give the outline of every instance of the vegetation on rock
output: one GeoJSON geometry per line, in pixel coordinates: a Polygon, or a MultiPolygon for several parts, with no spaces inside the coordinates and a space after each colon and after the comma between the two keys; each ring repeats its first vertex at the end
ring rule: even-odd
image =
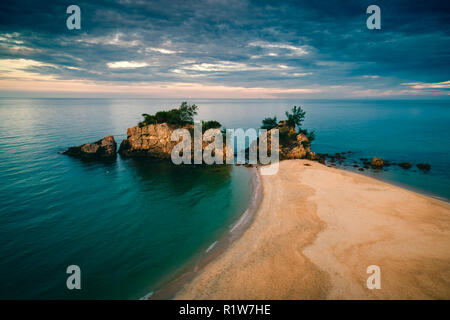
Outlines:
{"type": "Polygon", "coordinates": [[[144,118],[143,122],[139,122],[139,127],[142,127],[146,125],[155,124],[167,123],[168,124],[182,126],[193,123],[193,118],[197,113],[198,107],[194,104],[190,105],[186,102],[182,102],[178,109],[172,109],[168,111],[157,111],[154,115],[148,114],[141,114],[144,118]]]}
{"type": "Polygon", "coordinates": [[[262,120],[262,124],[261,129],[265,129],[268,130],[272,129],[276,127],[278,123],[277,121],[277,117],[274,117],[272,118],[269,117],[262,120]]]}
{"type": "Polygon", "coordinates": [[[309,131],[301,127],[306,115],[306,111],[303,110],[301,106],[294,106],[289,113],[287,110],[285,113],[287,119],[283,121],[277,122],[277,117],[270,118],[270,117],[263,119],[262,122],[261,129],[265,129],[270,130],[274,128],[279,128],[279,134],[280,144],[287,146],[292,145],[296,143],[298,134],[303,134],[307,139],[301,141],[302,145],[306,148],[310,146],[311,142],[315,139],[315,131],[309,131]]]}

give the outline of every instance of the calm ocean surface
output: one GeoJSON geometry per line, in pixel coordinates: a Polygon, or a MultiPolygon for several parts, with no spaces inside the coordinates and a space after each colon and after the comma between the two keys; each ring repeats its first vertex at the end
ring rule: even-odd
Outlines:
{"type": "MultiPolygon", "coordinates": [[[[146,99],[0,99],[0,298],[125,299],[139,298],[155,289],[195,257],[202,253],[245,211],[251,196],[251,172],[244,167],[209,168],[179,167],[150,161],[118,158],[108,162],[87,162],[59,154],[67,147],[97,140],[112,133],[118,143],[126,136],[126,129],[141,120],[141,114],[178,106],[181,101],[146,99]],[[66,290],[66,267],[73,264],[79,265],[82,273],[82,290],[66,290]]],[[[410,161],[414,166],[409,171],[392,166],[385,170],[365,170],[366,174],[446,199],[450,199],[450,101],[368,101],[234,100],[198,100],[188,101],[199,106],[198,120],[219,120],[226,128],[257,128],[264,117],[277,115],[281,121],[285,110],[300,104],[308,113],[303,127],[316,130],[317,138],[312,147],[313,151],[333,153],[351,150],[354,159],[377,156],[396,162],[410,161]],[[429,163],[433,168],[426,174],[415,167],[416,163],[429,163]]]]}

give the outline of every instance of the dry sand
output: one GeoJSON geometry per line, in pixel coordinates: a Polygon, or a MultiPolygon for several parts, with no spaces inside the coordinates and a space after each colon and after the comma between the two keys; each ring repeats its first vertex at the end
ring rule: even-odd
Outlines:
{"type": "Polygon", "coordinates": [[[264,198],[251,226],[225,252],[203,268],[193,279],[182,287],[175,298],[180,299],[450,299],[450,205],[446,203],[358,174],[327,167],[315,162],[304,160],[281,161],[279,172],[275,175],[262,177],[264,198]],[[366,270],[369,265],[378,265],[381,270],[381,289],[367,289],[366,282],[368,276],[366,270]]]}

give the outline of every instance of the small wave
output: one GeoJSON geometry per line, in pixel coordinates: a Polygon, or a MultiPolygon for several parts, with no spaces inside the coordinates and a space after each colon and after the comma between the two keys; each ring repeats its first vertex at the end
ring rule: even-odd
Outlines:
{"type": "Polygon", "coordinates": [[[245,221],[248,214],[248,210],[246,210],[242,215],[238,221],[231,227],[230,232],[231,233],[245,221]]]}
{"type": "Polygon", "coordinates": [[[215,245],[219,242],[217,241],[214,242],[207,248],[205,252],[207,253],[215,247],[215,245]]]}
{"type": "Polygon", "coordinates": [[[151,291],[151,292],[140,298],[139,300],[148,300],[154,293],[154,291],[151,291]]]}

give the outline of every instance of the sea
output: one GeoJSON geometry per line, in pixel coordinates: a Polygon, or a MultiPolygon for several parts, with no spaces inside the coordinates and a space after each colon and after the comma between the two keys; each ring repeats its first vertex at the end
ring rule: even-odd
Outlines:
{"type": "MultiPolygon", "coordinates": [[[[181,100],[161,99],[0,98],[0,299],[137,299],[150,296],[183,272],[186,267],[201,258],[223,234],[229,231],[246,210],[252,197],[252,171],[244,166],[176,166],[168,162],[118,157],[108,161],[86,161],[61,154],[68,147],[98,140],[112,134],[119,144],[126,136],[126,130],[142,120],[142,114],[179,107],[181,100]],[[73,265],[80,267],[80,289],[69,289],[67,268],[73,265]]],[[[315,131],[316,137],[312,144],[312,151],[331,154],[345,151],[346,160],[337,167],[371,176],[446,201],[450,200],[450,100],[313,100],[291,99],[257,100],[194,99],[187,102],[199,105],[198,120],[217,120],[226,128],[259,128],[263,118],[276,116],[278,120],[283,120],[286,112],[294,106],[301,106],[307,112],[303,127],[315,131]],[[395,163],[410,162],[413,166],[408,170],[397,166],[359,171],[361,159],[375,156],[395,163]],[[424,171],[417,168],[418,163],[429,163],[432,170],[424,171]]]]}

